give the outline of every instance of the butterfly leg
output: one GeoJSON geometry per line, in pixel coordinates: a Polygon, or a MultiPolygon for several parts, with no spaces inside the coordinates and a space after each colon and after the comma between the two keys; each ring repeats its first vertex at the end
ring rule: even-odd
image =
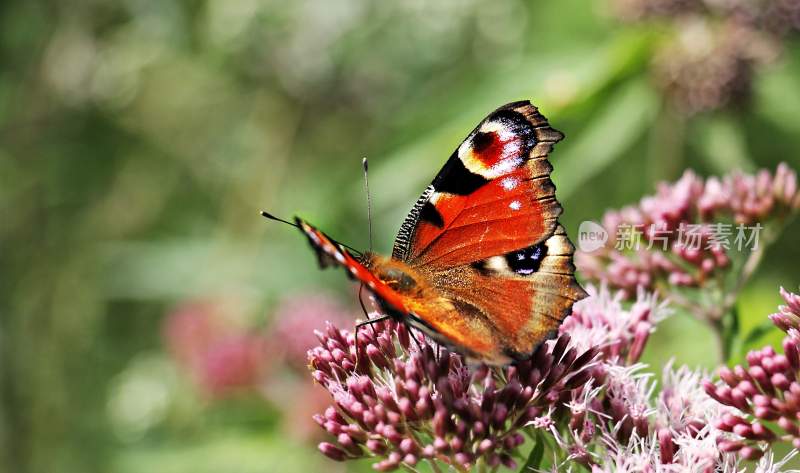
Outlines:
{"type": "Polygon", "coordinates": [[[360,360],[360,356],[358,337],[358,333],[359,329],[367,325],[372,325],[392,318],[392,315],[382,315],[382,316],[371,319],[368,318],[367,320],[360,322],[355,325],[355,333],[354,342],[356,354],[356,367],[360,360]]]}
{"type": "MultiPolygon", "coordinates": [[[[365,306],[362,295],[364,287],[364,283],[361,283],[359,287],[358,296],[358,298],[362,311],[368,321],[370,319],[369,314],[365,306]]],[[[373,325],[373,335],[377,336],[377,334],[373,325]]]]}
{"type": "MultiPolygon", "coordinates": [[[[407,324],[406,325],[406,329],[408,330],[410,338],[413,340],[419,352],[421,353],[423,352],[423,348],[424,342],[419,340],[414,334],[414,332],[418,330],[407,324]]],[[[420,333],[422,333],[421,330],[420,333]]]]}

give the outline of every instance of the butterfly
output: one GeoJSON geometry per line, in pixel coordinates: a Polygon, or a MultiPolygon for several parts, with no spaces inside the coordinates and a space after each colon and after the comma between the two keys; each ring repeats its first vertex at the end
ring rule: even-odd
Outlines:
{"type": "Polygon", "coordinates": [[[555,334],[563,319],[571,313],[572,304],[587,296],[574,277],[573,246],[557,219],[563,210],[555,196],[555,187],[550,178],[552,167],[547,158],[554,144],[563,138],[562,133],[550,127],[545,117],[527,100],[505,105],[492,112],[464,139],[414,205],[400,227],[390,257],[367,252],[358,255],[300,218],[295,219],[296,225],[306,236],[317,255],[321,267],[342,266],[349,276],[370,291],[384,315],[380,319],[393,318],[421,331],[439,343],[452,347],[472,360],[497,365],[528,358],[538,345],[555,334]]]}

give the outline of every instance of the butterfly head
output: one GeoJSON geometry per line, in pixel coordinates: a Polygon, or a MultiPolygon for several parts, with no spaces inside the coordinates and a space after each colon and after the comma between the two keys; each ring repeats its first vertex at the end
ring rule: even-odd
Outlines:
{"type": "Polygon", "coordinates": [[[355,255],[349,251],[341,244],[333,240],[324,233],[301,219],[296,217],[297,226],[306,237],[317,254],[321,268],[336,265],[340,265],[345,267],[354,278],[363,280],[363,272],[368,272],[378,281],[399,293],[409,294],[419,290],[423,276],[408,265],[392,257],[386,257],[367,251],[355,255]]]}

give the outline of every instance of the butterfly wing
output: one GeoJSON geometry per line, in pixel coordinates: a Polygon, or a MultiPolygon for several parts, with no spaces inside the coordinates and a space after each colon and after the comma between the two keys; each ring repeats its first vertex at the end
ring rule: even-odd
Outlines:
{"type": "Polygon", "coordinates": [[[489,360],[498,341],[474,336],[476,330],[488,332],[492,330],[492,325],[484,321],[472,318],[464,317],[452,300],[442,295],[432,286],[426,283],[426,277],[418,273],[403,263],[396,260],[371,256],[363,260],[357,258],[341,245],[316,228],[297,217],[297,226],[308,239],[318,258],[321,267],[340,266],[344,268],[350,278],[361,282],[373,294],[384,310],[401,320],[421,330],[441,343],[455,347],[465,354],[476,359],[489,360]],[[411,290],[399,291],[388,284],[396,274],[407,274],[412,272],[415,283],[411,290]],[[425,314],[424,318],[417,317],[416,313],[425,314]],[[428,324],[427,320],[431,320],[435,325],[428,324]]]}
{"type": "Polygon", "coordinates": [[[555,188],[549,176],[552,167],[546,158],[554,143],[563,138],[561,133],[551,128],[535,107],[526,101],[512,103],[499,108],[482,121],[464,140],[414,206],[402,226],[395,241],[393,257],[415,266],[423,265],[448,268],[503,254],[541,242],[552,234],[562,209],[555,198],[555,188]]]}
{"type": "MultiPolygon", "coordinates": [[[[561,226],[557,225],[553,234],[542,243],[503,255],[493,256],[471,264],[431,272],[429,277],[440,296],[450,301],[458,310],[459,317],[466,319],[461,325],[468,328],[467,334],[460,330],[459,337],[471,340],[481,340],[484,346],[477,354],[476,358],[495,363],[503,363],[513,359],[526,359],[538,344],[555,334],[562,321],[571,313],[572,305],[587,295],[575,279],[572,259],[574,248],[561,226]]],[[[446,335],[453,331],[452,317],[437,310],[429,310],[423,305],[415,315],[424,320],[434,330],[446,335]]]]}
{"type": "Polygon", "coordinates": [[[410,311],[406,306],[406,301],[403,296],[394,290],[378,277],[358,258],[341,245],[316,228],[299,218],[295,218],[296,225],[306,237],[317,255],[321,268],[338,265],[343,267],[350,278],[361,282],[378,297],[387,308],[398,314],[406,314],[410,311]]]}
{"type": "Polygon", "coordinates": [[[439,294],[456,308],[459,320],[456,325],[453,315],[434,306],[419,304],[414,307],[414,317],[425,322],[416,324],[445,341],[463,347],[463,340],[482,340],[482,345],[468,348],[482,360],[499,363],[511,359],[524,358],[556,329],[571,310],[573,303],[587,295],[575,280],[572,259],[574,248],[557,220],[562,210],[555,197],[555,188],[549,176],[552,169],[546,155],[563,135],[549,126],[545,118],[528,102],[516,102],[500,108],[488,116],[465,139],[415,205],[402,227],[395,242],[393,256],[424,274],[439,294]]]}

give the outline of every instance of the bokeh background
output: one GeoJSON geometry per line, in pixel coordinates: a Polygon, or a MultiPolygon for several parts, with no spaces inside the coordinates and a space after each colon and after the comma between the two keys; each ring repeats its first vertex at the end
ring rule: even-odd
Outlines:
{"type": "MultiPolygon", "coordinates": [[[[321,432],[310,419],[326,401],[305,372],[303,355],[326,318],[348,324],[359,315],[354,290],[339,272],[319,272],[306,243],[294,229],[258,217],[261,208],[286,217],[299,214],[354,247],[367,247],[367,220],[360,160],[370,158],[376,250],[386,253],[407,210],[462,138],[488,112],[509,101],[530,98],[566,137],[551,156],[566,226],[573,235],[581,221],[600,218],[604,210],[635,202],[661,180],[674,180],[688,167],[703,175],[775,167],[780,160],[800,168],[800,48],[795,37],[800,23],[800,2],[741,0],[408,1],[146,0],[84,1],[10,0],[0,4],[0,469],[15,473],[371,471],[368,463],[335,464],[315,452],[321,432]]],[[[776,244],[740,299],[744,330],[760,325],[779,302],[778,285],[796,289],[799,283],[800,227],[795,221],[776,244]]],[[[669,360],[712,368],[716,360],[706,328],[678,314],[660,327],[644,358],[657,368],[669,360]]]]}

